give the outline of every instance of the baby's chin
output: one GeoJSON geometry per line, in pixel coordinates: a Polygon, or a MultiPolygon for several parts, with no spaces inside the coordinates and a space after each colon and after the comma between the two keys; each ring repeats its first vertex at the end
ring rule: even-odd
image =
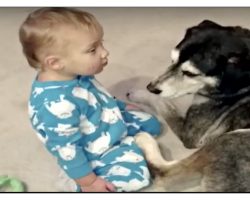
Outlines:
{"type": "Polygon", "coordinates": [[[105,67],[101,67],[94,73],[97,74],[98,74],[102,72],[104,68],[105,67]]]}

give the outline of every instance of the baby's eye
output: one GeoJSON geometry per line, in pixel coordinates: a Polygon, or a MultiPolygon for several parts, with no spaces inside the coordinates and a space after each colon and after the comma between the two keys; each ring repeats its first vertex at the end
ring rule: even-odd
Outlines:
{"type": "Polygon", "coordinates": [[[93,48],[89,50],[89,52],[94,53],[96,50],[96,48],[93,48]]]}

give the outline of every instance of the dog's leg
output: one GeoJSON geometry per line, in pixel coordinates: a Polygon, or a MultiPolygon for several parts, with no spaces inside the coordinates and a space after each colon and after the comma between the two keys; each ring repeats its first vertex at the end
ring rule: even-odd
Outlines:
{"type": "Polygon", "coordinates": [[[154,171],[154,169],[159,168],[159,169],[167,167],[174,163],[176,161],[171,161],[167,162],[162,156],[160,150],[156,141],[152,136],[147,133],[143,132],[139,133],[135,136],[135,141],[137,144],[142,150],[145,156],[149,166],[151,174],[153,175],[154,179],[153,184],[148,187],[140,191],[143,192],[162,192],[166,191],[165,187],[164,186],[160,180],[158,182],[157,178],[159,171],[154,171]]]}
{"type": "MultiPolygon", "coordinates": [[[[145,132],[141,132],[135,136],[135,140],[138,145],[144,153],[149,166],[150,171],[154,178],[152,190],[157,191],[157,189],[160,191],[164,190],[165,191],[181,191],[190,190],[190,188],[197,187],[200,192],[201,188],[197,186],[199,186],[201,182],[202,177],[201,168],[205,166],[203,161],[204,159],[197,160],[197,155],[193,154],[189,157],[185,159],[178,161],[166,161],[162,156],[159,149],[158,145],[156,141],[152,136],[145,132]]],[[[150,191],[149,187],[146,191],[150,191]]]]}
{"type": "Polygon", "coordinates": [[[146,159],[150,165],[152,163],[155,167],[159,168],[163,166],[167,166],[168,167],[172,165],[176,161],[166,161],[162,156],[158,145],[155,139],[149,134],[145,132],[140,132],[135,136],[135,140],[136,144],[140,147],[145,155],[146,159]]]}

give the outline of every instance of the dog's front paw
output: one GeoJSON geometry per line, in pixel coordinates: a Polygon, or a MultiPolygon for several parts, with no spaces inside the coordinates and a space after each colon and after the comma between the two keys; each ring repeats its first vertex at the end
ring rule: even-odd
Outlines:
{"type": "Polygon", "coordinates": [[[150,161],[150,163],[156,166],[160,164],[166,164],[166,162],[163,158],[160,152],[160,150],[156,140],[149,134],[145,132],[139,132],[135,137],[135,142],[143,152],[145,157],[147,161],[150,161]]]}
{"type": "Polygon", "coordinates": [[[156,142],[156,140],[149,134],[145,132],[141,132],[137,134],[136,133],[135,140],[136,144],[144,151],[145,154],[146,151],[150,151],[150,149],[154,148],[155,145],[157,145],[156,142]]]}

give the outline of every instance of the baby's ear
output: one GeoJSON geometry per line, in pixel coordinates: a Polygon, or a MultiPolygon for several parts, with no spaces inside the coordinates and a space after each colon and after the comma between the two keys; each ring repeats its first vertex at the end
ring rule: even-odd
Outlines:
{"type": "Polygon", "coordinates": [[[50,55],[51,56],[47,56],[44,60],[44,63],[46,67],[51,69],[54,70],[60,70],[64,67],[63,66],[59,57],[58,56],[50,55]]]}

